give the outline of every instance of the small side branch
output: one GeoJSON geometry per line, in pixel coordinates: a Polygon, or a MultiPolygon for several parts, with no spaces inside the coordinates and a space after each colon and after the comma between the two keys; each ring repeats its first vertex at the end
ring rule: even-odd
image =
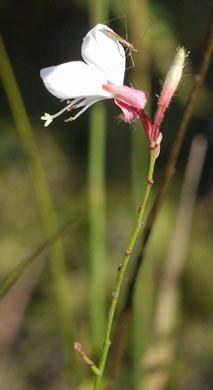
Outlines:
{"type": "Polygon", "coordinates": [[[89,367],[94,373],[96,376],[100,375],[100,371],[92,360],[88,358],[88,357],[82,349],[82,347],[80,343],[76,342],[74,342],[74,346],[75,350],[79,352],[80,356],[82,359],[89,367]]]}

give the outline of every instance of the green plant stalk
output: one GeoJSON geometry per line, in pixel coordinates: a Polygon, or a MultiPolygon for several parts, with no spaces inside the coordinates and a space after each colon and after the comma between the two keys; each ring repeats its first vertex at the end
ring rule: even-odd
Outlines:
{"type": "Polygon", "coordinates": [[[93,366],[93,362],[85,355],[83,358],[83,359],[85,362],[90,368],[94,373],[94,374],[98,376],[100,374],[100,370],[94,365],[93,366]]]}
{"type": "Polygon", "coordinates": [[[142,226],[142,221],[144,212],[153,182],[153,175],[156,158],[156,150],[150,150],[150,158],[148,175],[147,179],[147,183],[143,200],[139,209],[138,218],[127,248],[125,254],[122,265],[118,272],[115,288],[112,294],[112,302],[109,310],[107,326],[105,336],[102,353],[99,366],[100,374],[96,379],[95,384],[94,390],[99,390],[101,382],[105,367],[107,357],[110,344],[110,338],[113,320],[118,299],[121,287],[128,264],[133,249],[142,226]]]}
{"type": "Polygon", "coordinates": [[[94,373],[95,375],[99,375],[100,373],[100,371],[95,364],[94,361],[91,360],[82,349],[82,347],[80,343],[76,342],[74,342],[74,347],[77,352],[79,352],[79,354],[81,358],[88,366],[94,373]]]}
{"type": "Polygon", "coordinates": [[[106,317],[106,307],[105,290],[104,286],[105,282],[105,274],[104,270],[105,266],[105,178],[105,157],[106,121],[106,116],[105,107],[101,101],[99,104],[94,107],[90,114],[90,127],[89,150],[89,224],[89,245],[90,267],[90,328],[93,348],[96,353],[100,352],[100,340],[103,340],[106,317]]]}
{"type": "MultiPolygon", "coordinates": [[[[58,230],[58,226],[57,219],[47,182],[44,170],[40,159],[35,137],[16,81],[12,67],[2,40],[0,35],[0,73],[13,117],[26,154],[28,158],[31,171],[32,178],[39,205],[44,228],[48,237],[53,236],[58,230]]],[[[58,309],[63,343],[66,367],[70,370],[73,364],[72,357],[72,324],[71,301],[71,294],[67,276],[66,268],[61,239],[51,247],[51,268],[55,292],[55,297],[58,309]]]]}
{"type": "MultiPolygon", "coordinates": [[[[89,310],[91,338],[94,352],[100,354],[100,340],[103,340],[106,320],[106,311],[105,282],[105,265],[106,249],[105,245],[106,239],[105,233],[106,229],[105,204],[105,175],[106,143],[106,124],[107,120],[105,103],[101,102],[92,107],[90,114],[89,131],[89,147],[88,170],[89,214],[89,250],[90,284],[90,306],[89,310]]],[[[109,14],[110,0],[89,0],[88,6],[89,10],[90,26],[92,27],[98,23],[104,23],[107,19],[109,14]]]]}

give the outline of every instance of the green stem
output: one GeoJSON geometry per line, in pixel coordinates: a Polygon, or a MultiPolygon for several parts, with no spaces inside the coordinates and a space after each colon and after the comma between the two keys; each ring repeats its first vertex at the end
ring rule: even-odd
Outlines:
{"type": "MultiPolygon", "coordinates": [[[[98,354],[100,353],[100,340],[103,340],[106,320],[105,276],[106,252],[106,219],[105,212],[106,206],[105,197],[106,187],[105,189],[106,151],[106,139],[107,121],[106,108],[104,102],[100,102],[93,106],[90,113],[89,138],[88,176],[89,208],[89,241],[90,287],[90,298],[89,303],[90,321],[91,339],[93,347],[93,351],[98,354]]],[[[91,28],[98,23],[104,23],[109,17],[110,0],[89,0],[88,7],[91,28]]]]}
{"type": "Polygon", "coordinates": [[[144,212],[153,182],[153,175],[156,158],[156,150],[150,150],[150,159],[148,175],[147,179],[147,183],[143,200],[139,209],[138,218],[127,248],[125,254],[121,268],[119,270],[116,282],[115,288],[112,294],[112,301],[108,316],[108,320],[102,352],[99,366],[100,374],[96,379],[95,384],[94,390],[99,390],[105,366],[109,348],[110,344],[110,338],[113,320],[118,299],[122,283],[125,273],[127,267],[129,262],[130,257],[136,241],[142,225],[142,221],[144,212]]]}
{"type": "Polygon", "coordinates": [[[80,343],[76,342],[74,342],[74,346],[75,350],[79,352],[80,356],[82,359],[94,373],[96,375],[100,375],[100,371],[95,364],[85,353],[82,349],[82,347],[80,343]]]}
{"type": "Polygon", "coordinates": [[[100,353],[100,340],[103,340],[106,320],[106,309],[105,290],[104,286],[105,282],[105,274],[104,270],[105,264],[105,192],[105,166],[106,144],[106,112],[102,101],[98,105],[94,107],[90,114],[90,126],[89,149],[88,185],[89,189],[89,242],[90,264],[90,326],[93,348],[96,353],[100,353]]]}

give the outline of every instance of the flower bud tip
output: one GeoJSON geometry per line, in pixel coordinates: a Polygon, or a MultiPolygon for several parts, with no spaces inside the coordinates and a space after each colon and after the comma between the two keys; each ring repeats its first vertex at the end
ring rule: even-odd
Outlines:
{"type": "MultiPolygon", "coordinates": [[[[154,141],[154,148],[158,137],[160,126],[166,110],[168,107],[182,77],[182,73],[186,56],[188,55],[184,48],[178,48],[177,53],[170,67],[165,80],[163,86],[158,102],[158,107],[155,115],[153,128],[151,132],[151,140],[154,141]]],[[[157,154],[159,154],[159,148],[157,148],[157,154]]],[[[160,138],[159,142],[162,140],[160,138]]]]}
{"type": "Polygon", "coordinates": [[[185,49],[183,48],[179,48],[178,50],[177,48],[177,53],[171,65],[165,80],[163,90],[160,98],[160,100],[162,96],[164,91],[169,89],[172,93],[172,95],[173,95],[179,83],[182,76],[182,73],[184,65],[186,54],[185,49]]]}
{"type": "Polygon", "coordinates": [[[78,342],[74,342],[73,345],[74,345],[74,349],[78,351],[79,352],[81,352],[81,344],[78,342]]]}

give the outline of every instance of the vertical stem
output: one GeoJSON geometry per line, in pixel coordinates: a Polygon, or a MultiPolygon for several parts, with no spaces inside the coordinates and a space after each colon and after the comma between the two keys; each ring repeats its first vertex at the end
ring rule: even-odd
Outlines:
{"type": "MultiPolygon", "coordinates": [[[[25,152],[28,158],[33,182],[39,205],[44,228],[49,238],[57,232],[58,226],[56,214],[49,190],[45,174],[39,155],[34,134],[25,109],[24,105],[15,77],[1,37],[0,38],[0,54],[1,58],[0,65],[0,73],[8,100],[18,132],[23,144],[25,152]]],[[[55,292],[55,297],[58,309],[64,348],[65,360],[67,368],[71,369],[72,365],[72,336],[71,296],[70,288],[68,283],[66,267],[61,239],[51,247],[51,267],[55,292]]]]}
{"type": "Polygon", "coordinates": [[[105,168],[105,149],[106,127],[106,115],[105,108],[102,102],[93,108],[90,114],[90,127],[89,150],[89,230],[90,228],[89,237],[90,274],[90,322],[93,348],[96,352],[100,351],[100,343],[104,336],[105,316],[106,305],[105,298],[105,275],[104,271],[105,265],[105,182],[104,178],[105,168]]]}
{"type": "MultiPolygon", "coordinates": [[[[105,180],[106,133],[106,111],[104,103],[100,102],[93,107],[90,113],[89,146],[89,166],[88,170],[89,190],[89,228],[90,232],[89,237],[90,274],[90,324],[93,347],[95,352],[100,352],[100,347],[104,334],[106,306],[105,295],[105,274],[104,270],[105,266],[105,180]]],[[[98,0],[89,0],[89,9],[90,25],[93,26],[98,23],[102,22],[108,18],[109,5],[110,1],[98,0]]]]}
{"type": "Polygon", "coordinates": [[[129,261],[131,254],[140,231],[142,225],[142,221],[145,209],[150,192],[153,182],[153,173],[156,159],[155,155],[156,151],[154,150],[150,150],[150,162],[148,174],[147,183],[143,200],[139,209],[137,221],[126,250],[122,265],[119,269],[117,278],[115,288],[112,294],[112,302],[109,310],[107,327],[104,341],[102,353],[99,366],[100,374],[96,379],[95,386],[94,390],[99,390],[105,366],[109,348],[110,344],[110,338],[113,320],[118,299],[122,283],[129,261]]]}

